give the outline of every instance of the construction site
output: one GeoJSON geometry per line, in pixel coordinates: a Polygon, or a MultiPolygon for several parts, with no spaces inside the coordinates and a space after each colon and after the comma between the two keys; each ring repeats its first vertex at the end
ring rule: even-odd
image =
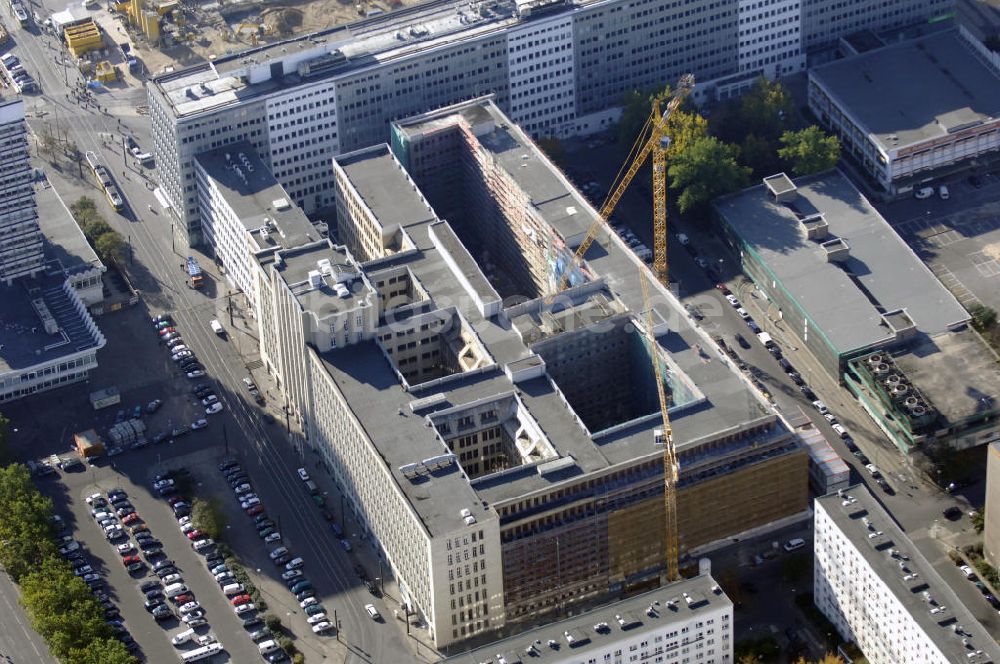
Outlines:
{"type": "Polygon", "coordinates": [[[304,0],[300,2],[272,2],[268,0],[238,0],[234,2],[191,2],[175,0],[131,0],[112,5],[124,18],[133,49],[145,63],[149,72],[157,73],[188,66],[260,45],[274,42],[387,12],[407,4],[415,4],[415,0],[304,0]]]}

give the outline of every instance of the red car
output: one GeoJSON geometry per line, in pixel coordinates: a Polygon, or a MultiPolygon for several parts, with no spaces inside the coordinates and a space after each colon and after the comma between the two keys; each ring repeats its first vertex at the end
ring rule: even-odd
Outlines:
{"type": "Polygon", "coordinates": [[[264,509],[263,504],[258,504],[251,507],[246,510],[247,515],[251,516],[255,516],[259,514],[263,513],[264,509]]]}
{"type": "Polygon", "coordinates": [[[727,295],[731,293],[731,292],[728,288],[724,283],[717,283],[716,288],[721,291],[723,295],[727,295]]]}
{"type": "Polygon", "coordinates": [[[166,335],[167,334],[176,332],[176,329],[173,327],[167,327],[158,331],[161,337],[166,335]]]}
{"type": "Polygon", "coordinates": [[[133,512],[126,516],[122,520],[123,525],[130,525],[140,520],[140,518],[137,513],[133,512]]]}
{"type": "Polygon", "coordinates": [[[251,602],[252,598],[246,594],[242,594],[244,595],[239,595],[232,598],[231,602],[233,606],[237,606],[251,602]]]}
{"type": "Polygon", "coordinates": [[[122,558],[123,565],[127,566],[137,562],[142,562],[138,555],[134,555],[129,555],[122,558]]]}
{"type": "Polygon", "coordinates": [[[185,593],[172,598],[172,600],[175,604],[179,606],[188,602],[194,601],[194,595],[189,593],[185,593]]]}
{"type": "Polygon", "coordinates": [[[204,535],[203,532],[195,528],[186,534],[187,538],[192,541],[200,538],[204,535]]]}

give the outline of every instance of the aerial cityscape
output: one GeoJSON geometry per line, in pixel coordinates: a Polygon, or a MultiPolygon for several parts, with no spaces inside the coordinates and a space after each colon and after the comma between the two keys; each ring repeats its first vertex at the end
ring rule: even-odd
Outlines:
{"type": "Polygon", "coordinates": [[[0,0],[0,513],[0,661],[9,664],[126,664],[179,662],[409,664],[1000,664],[1000,24],[997,0],[299,0],[295,2],[139,0],[0,0]]]}

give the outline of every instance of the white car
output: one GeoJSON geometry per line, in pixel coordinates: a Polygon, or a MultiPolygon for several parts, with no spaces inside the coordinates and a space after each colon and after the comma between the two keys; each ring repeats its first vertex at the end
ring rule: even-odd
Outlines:
{"type": "Polygon", "coordinates": [[[914,194],[915,198],[920,199],[926,199],[932,197],[934,194],[934,187],[923,187],[922,189],[916,190],[914,194]]]}
{"type": "Polygon", "coordinates": [[[746,320],[750,318],[750,314],[742,307],[737,307],[736,312],[742,319],[746,320]]]}
{"type": "Polygon", "coordinates": [[[206,414],[213,415],[211,414],[216,414],[222,411],[223,407],[221,402],[215,402],[205,409],[206,414]]]}
{"type": "Polygon", "coordinates": [[[844,427],[838,423],[832,423],[831,427],[841,438],[845,438],[848,436],[848,432],[845,427],[844,427]]]}
{"type": "Polygon", "coordinates": [[[123,543],[116,546],[119,553],[124,555],[132,551],[133,547],[131,543],[123,543]]]}
{"type": "Polygon", "coordinates": [[[258,504],[260,504],[260,500],[257,496],[250,494],[248,499],[241,502],[241,509],[245,510],[258,504]]]}
{"type": "Polygon", "coordinates": [[[237,606],[233,609],[237,615],[242,615],[250,612],[256,609],[255,605],[252,603],[248,603],[237,606]]]}
{"type": "Polygon", "coordinates": [[[325,613],[318,613],[311,616],[308,616],[307,621],[310,625],[321,623],[327,620],[327,617],[325,613]]]}
{"type": "Polygon", "coordinates": [[[93,573],[90,573],[83,575],[83,581],[90,583],[95,581],[100,580],[101,577],[97,574],[93,573]]]}
{"type": "Polygon", "coordinates": [[[174,480],[167,478],[168,479],[163,479],[153,483],[153,488],[157,490],[170,486],[174,486],[175,483],[174,480]]]}
{"type": "Polygon", "coordinates": [[[248,483],[244,483],[234,488],[234,493],[238,496],[252,492],[252,486],[248,483]]]}
{"type": "Polygon", "coordinates": [[[186,534],[196,529],[196,526],[190,521],[180,526],[181,533],[186,534]]]}
{"type": "Polygon", "coordinates": [[[178,523],[180,526],[184,526],[191,523],[192,519],[193,518],[189,515],[185,515],[187,516],[183,516],[178,519],[178,523]]]}
{"type": "Polygon", "coordinates": [[[181,582],[183,579],[181,575],[174,573],[166,576],[162,578],[162,582],[164,586],[168,586],[177,583],[181,582]]]}
{"type": "Polygon", "coordinates": [[[190,426],[192,430],[197,430],[208,426],[208,421],[205,419],[200,419],[192,422],[190,426]]]}
{"type": "Polygon", "coordinates": [[[315,597],[310,597],[305,599],[300,602],[300,607],[304,609],[309,606],[320,603],[315,597]]]}
{"type": "Polygon", "coordinates": [[[268,535],[264,538],[264,543],[271,543],[276,542],[281,540],[281,536],[279,532],[275,532],[268,535]]]}
{"type": "Polygon", "coordinates": [[[186,623],[190,627],[196,627],[196,621],[203,621],[197,625],[204,624],[204,611],[200,610],[196,610],[190,613],[182,615],[181,620],[186,623]]]}
{"type": "Polygon", "coordinates": [[[837,423],[837,419],[835,415],[829,411],[823,414],[824,419],[826,419],[829,423],[833,424],[837,423]]]}
{"type": "Polygon", "coordinates": [[[374,620],[379,620],[381,616],[378,611],[373,604],[367,604],[364,608],[370,617],[374,620]]]}
{"type": "Polygon", "coordinates": [[[318,634],[329,630],[333,627],[331,622],[325,621],[327,622],[321,622],[312,626],[312,631],[318,634]]]}
{"type": "Polygon", "coordinates": [[[881,474],[877,467],[874,464],[870,463],[865,466],[865,468],[873,477],[877,477],[881,474]]]}
{"type": "Polygon", "coordinates": [[[205,376],[205,372],[201,369],[197,369],[186,374],[187,378],[197,378],[205,376]]]}
{"type": "Polygon", "coordinates": [[[300,557],[298,557],[293,559],[285,565],[286,570],[294,570],[300,568],[304,565],[304,560],[300,557]]]}
{"type": "Polygon", "coordinates": [[[89,496],[85,499],[88,505],[92,505],[95,500],[105,500],[101,493],[96,493],[89,496]]]}
{"type": "Polygon", "coordinates": [[[214,394],[210,394],[201,401],[204,406],[208,406],[218,401],[218,397],[214,394]]]}
{"type": "Polygon", "coordinates": [[[740,303],[736,296],[730,293],[725,296],[725,299],[734,307],[739,307],[740,303]]]}
{"type": "Polygon", "coordinates": [[[966,577],[967,579],[971,580],[975,578],[976,576],[975,572],[967,565],[960,565],[959,569],[966,577]]]}
{"type": "Polygon", "coordinates": [[[305,468],[297,468],[297,472],[299,476],[302,481],[309,481],[310,477],[307,472],[305,468]]]}
{"type": "Polygon", "coordinates": [[[282,579],[288,581],[302,576],[302,572],[299,570],[288,570],[290,571],[283,572],[281,576],[282,579]]]}
{"type": "Polygon", "coordinates": [[[289,553],[288,549],[285,547],[279,547],[271,551],[268,555],[272,561],[280,557],[289,553]]]}
{"type": "Polygon", "coordinates": [[[189,350],[183,350],[172,355],[171,358],[173,361],[178,362],[181,360],[191,356],[194,354],[189,350]]]}
{"type": "Polygon", "coordinates": [[[183,614],[191,613],[200,608],[200,604],[196,601],[191,601],[181,605],[178,609],[178,611],[183,614]]]}
{"type": "Polygon", "coordinates": [[[950,193],[947,185],[939,185],[939,195],[942,200],[948,200],[950,196],[950,193]]]}
{"type": "Polygon", "coordinates": [[[190,614],[182,618],[189,628],[196,628],[204,626],[208,624],[207,620],[202,617],[193,618],[190,614]]]}
{"type": "Polygon", "coordinates": [[[817,400],[812,402],[813,407],[820,413],[825,415],[828,411],[827,407],[821,400],[817,400]]]}

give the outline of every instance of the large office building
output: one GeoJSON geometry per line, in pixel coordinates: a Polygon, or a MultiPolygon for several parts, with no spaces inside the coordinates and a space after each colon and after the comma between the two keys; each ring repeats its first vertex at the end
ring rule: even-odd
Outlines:
{"type": "Polygon", "coordinates": [[[809,108],[840,140],[845,149],[877,184],[889,194],[905,194],[957,169],[1000,158],[1000,58],[960,27],[900,43],[895,43],[809,70],[809,108]]]}
{"type": "Polygon", "coordinates": [[[65,207],[50,193],[43,194],[45,214],[40,219],[28,153],[23,100],[0,102],[0,164],[4,186],[0,190],[0,403],[86,379],[97,364],[96,353],[106,342],[86,308],[102,300],[101,276],[104,268],[65,207]]]}
{"type": "Polygon", "coordinates": [[[983,554],[987,561],[995,568],[1000,567],[1000,518],[996,518],[1000,511],[1000,442],[990,443],[987,449],[987,477],[986,494],[983,511],[984,515],[988,513],[989,517],[984,518],[983,543],[983,554]]]}
{"type": "Polygon", "coordinates": [[[0,282],[8,285],[18,277],[36,275],[43,270],[44,259],[43,242],[35,201],[32,169],[29,163],[27,128],[24,118],[24,101],[19,99],[0,102],[0,184],[0,282]]]}
{"type": "Polygon", "coordinates": [[[443,660],[441,664],[521,664],[532,662],[543,664],[615,663],[628,664],[635,662],[654,664],[733,664],[733,604],[706,570],[693,578],[683,580],[549,624],[530,629],[508,638],[443,660]]]}
{"type": "Polygon", "coordinates": [[[835,626],[841,638],[856,643],[871,664],[898,664],[914,662],[931,662],[945,664],[984,664],[1000,661],[1000,646],[961,602],[955,593],[917,549],[871,493],[861,484],[847,490],[815,499],[814,515],[814,600],[817,607],[835,626]]]}
{"type": "Polygon", "coordinates": [[[333,204],[331,157],[385,141],[389,122],[480,95],[493,94],[499,107],[534,137],[560,137],[606,130],[615,119],[624,93],[661,87],[691,72],[699,80],[695,100],[725,97],[748,86],[757,75],[773,77],[804,70],[803,44],[833,43],[848,30],[889,28],[945,14],[951,0],[895,0],[857,13],[834,10],[845,3],[828,0],[742,0],[726,3],[709,0],[490,0],[471,4],[458,0],[432,0],[398,11],[243,51],[178,71],[153,77],[148,84],[155,157],[162,190],[190,244],[204,242],[195,182],[195,156],[240,140],[248,142],[305,213],[333,204]]]}
{"type": "Polygon", "coordinates": [[[765,178],[762,184],[717,200],[715,206],[724,239],[730,244],[766,305],[768,319],[794,336],[831,376],[851,389],[886,434],[904,451],[923,445],[947,444],[959,449],[984,444],[1000,438],[1000,373],[991,353],[968,326],[969,314],[841,172],[833,171],[793,181],[783,174],[765,178]]]}
{"type": "Polygon", "coordinates": [[[572,612],[581,604],[657,588],[665,561],[664,477],[654,360],[663,368],[681,470],[678,497],[681,549],[685,555],[731,537],[802,517],[808,508],[807,455],[798,440],[746,381],[691,322],[669,290],[652,284],[652,331],[647,330],[638,272],[647,268],[616,235],[602,230],[597,253],[577,268],[569,258],[598,214],[491,100],[474,100],[393,124],[393,147],[384,144],[341,155],[334,162],[339,243],[326,239],[255,254],[261,355],[302,424],[307,444],[332,472],[369,540],[394,574],[406,606],[426,620],[435,644],[442,646],[572,612]],[[565,274],[572,288],[548,298],[565,274]]]}

